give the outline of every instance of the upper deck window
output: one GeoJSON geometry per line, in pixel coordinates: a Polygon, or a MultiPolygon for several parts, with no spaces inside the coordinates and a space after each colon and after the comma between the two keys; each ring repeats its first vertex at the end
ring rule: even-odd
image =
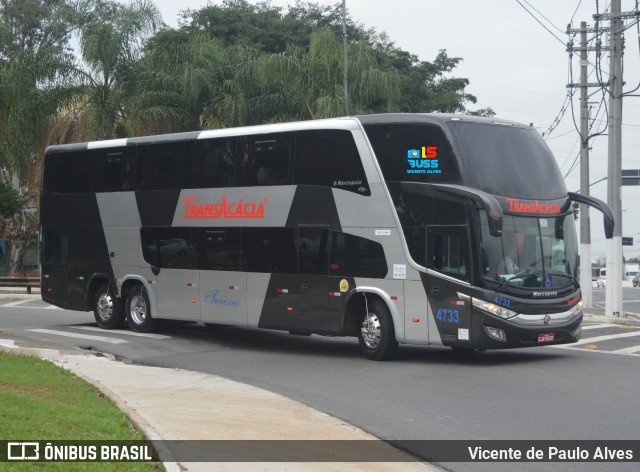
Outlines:
{"type": "Polygon", "coordinates": [[[275,133],[262,135],[252,135],[240,138],[238,142],[239,151],[236,163],[236,186],[262,186],[285,185],[290,184],[290,162],[293,150],[293,133],[275,133]]]}
{"type": "Polygon", "coordinates": [[[345,130],[311,130],[297,132],[293,182],[296,185],[314,185],[331,187],[353,192],[362,195],[370,195],[370,190],[359,153],[351,133],[345,130]]]}
{"type": "Polygon", "coordinates": [[[181,183],[181,177],[184,142],[175,142],[173,143],[159,143],[139,145],[137,149],[136,184],[136,190],[166,190],[179,188],[181,183]]]}
{"type": "Polygon", "coordinates": [[[234,185],[234,181],[236,161],[236,141],[232,138],[199,140],[187,143],[187,149],[184,164],[184,175],[183,188],[210,188],[229,187],[234,185]]]}
{"type": "Polygon", "coordinates": [[[95,150],[94,187],[95,192],[111,192],[132,190],[133,184],[133,161],[135,157],[135,148],[130,146],[129,147],[111,148],[104,148],[95,150]]]}
{"type": "Polygon", "coordinates": [[[386,181],[405,181],[447,183],[460,183],[460,174],[455,157],[447,140],[442,130],[436,126],[421,124],[372,124],[364,126],[377,158],[386,181]]]}
{"type": "Polygon", "coordinates": [[[533,128],[457,121],[452,121],[447,124],[453,136],[464,168],[468,185],[485,191],[491,194],[528,199],[550,200],[565,197],[567,193],[566,188],[554,157],[545,142],[533,128]]]}
{"type": "Polygon", "coordinates": [[[93,158],[92,151],[82,150],[73,151],[49,152],[45,160],[44,183],[44,188],[51,192],[67,194],[89,193],[91,190],[91,173],[93,158]]]}

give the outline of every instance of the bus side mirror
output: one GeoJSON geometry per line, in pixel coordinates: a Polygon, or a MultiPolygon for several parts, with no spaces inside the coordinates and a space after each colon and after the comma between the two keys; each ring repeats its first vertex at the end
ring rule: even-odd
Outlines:
{"type": "Polygon", "coordinates": [[[606,203],[593,197],[574,192],[567,192],[571,200],[596,208],[603,213],[605,235],[607,239],[611,239],[613,236],[613,231],[615,222],[612,210],[606,203]]]}

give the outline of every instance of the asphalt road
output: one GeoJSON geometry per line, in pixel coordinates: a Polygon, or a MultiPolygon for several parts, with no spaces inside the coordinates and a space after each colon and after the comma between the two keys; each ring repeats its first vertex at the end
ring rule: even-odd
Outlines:
{"type": "MultiPolygon", "coordinates": [[[[640,287],[623,287],[623,307],[626,312],[630,312],[640,314],[640,287]]],[[[595,308],[600,308],[604,311],[605,306],[606,288],[598,288],[594,286],[592,290],[593,300],[595,308]]]]}
{"type": "MultiPolygon", "coordinates": [[[[519,350],[472,353],[440,348],[400,347],[398,359],[391,362],[371,362],[362,357],[354,339],[291,336],[285,333],[239,328],[211,328],[193,324],[170,324],[160,333],[142,336],[126,331],[97,330],[90,314],[46,308],[42,301],[14,301],[3,299],[0,303],[0,337],[79,347],[111,353],[127,361],[211,373],[280,393],[344,420],[384,439],[495,439],[558,440],[562,439],[627,440],[640,438],[640,328],[603,325],[585,326],[582,343],[568,348],[545,347],[519,350]]],[[[519,463],[516,470],[593,471],[636,471],[639,464],[621,463],[596,464],[592,463],[551,464],[519,463]]],[[[477,463],[440,464],[452,471],[513,471],[514,464],[477,463]]]]}

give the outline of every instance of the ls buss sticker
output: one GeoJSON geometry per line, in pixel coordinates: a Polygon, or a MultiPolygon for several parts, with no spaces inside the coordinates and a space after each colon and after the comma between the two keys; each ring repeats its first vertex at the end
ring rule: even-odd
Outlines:
{"type": "Polygon", "coordinates": [[[440,174],[443,172],[439,167],[438,152],[438,146],[423,146],[421,150],[415,149],[411,149],[407,150],[407,159],[410,168],[405,171],[409,174],[440,174]]]}

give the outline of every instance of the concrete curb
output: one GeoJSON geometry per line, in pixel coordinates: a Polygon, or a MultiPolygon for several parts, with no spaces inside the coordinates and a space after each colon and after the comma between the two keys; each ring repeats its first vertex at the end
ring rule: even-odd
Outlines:
{"type": "MultiPolygon", "coordinates": [[[[143,432],[146,438],[150,440],[159,440],[163,439],[157,431],[143,418],[134,410],[127,405],[121,398],[105,385],[81,373],[75,372],[67,366],[66,355],[55,349],[35,348],[29,348],[17,346],[13,340],[4,339],[0,339],[0,351],[13,355],[18,355],[34,357],[51,361],[56,365],[72,372],[84,381],[92,385],[100,392],[111,401],[124,413],[125,413],[132,423],[139,431],[143,432]]],[[[155,448],[167,472],[179,472],[184,471],[173,457],[172,453],[167,449],[161,449],[155,448]]],[[[93,356],[90,354],[81,354],[79,353],[74,356],[79,356],[83,355],[86,357],[93,356]]]]}
{"type": "MultiPolygon", "coordinates": [[[[29,348],[16,346],[13,340],[0,339],[0,350],[15,354],[35,356],[49,360],[72,372],[93,385],[116,404],[149,439],[180,440],[236,440],[240,439],[261,440],[376,440],[377,438],[348,423],[275,393],[213,375],[182,370],[121,363],[108,356],[101,357],[83,352],[63,353],[54,349],[29,348]]],[[[170,451],[157,450],[166,469],[171,472],[223,470],[230,472],[249,470],[267,472],[286,470],[290,472],[366,471],[377,472],[437,472],[442,470],[435,465],[415,461],[415,457],[391,446],[383,444],[385,457],[390,461],[377,463],[305,462],[303,456],[292,455],[291,462],[220,462],[216,463],[196,462],[177,462],[170,451]]]]}

